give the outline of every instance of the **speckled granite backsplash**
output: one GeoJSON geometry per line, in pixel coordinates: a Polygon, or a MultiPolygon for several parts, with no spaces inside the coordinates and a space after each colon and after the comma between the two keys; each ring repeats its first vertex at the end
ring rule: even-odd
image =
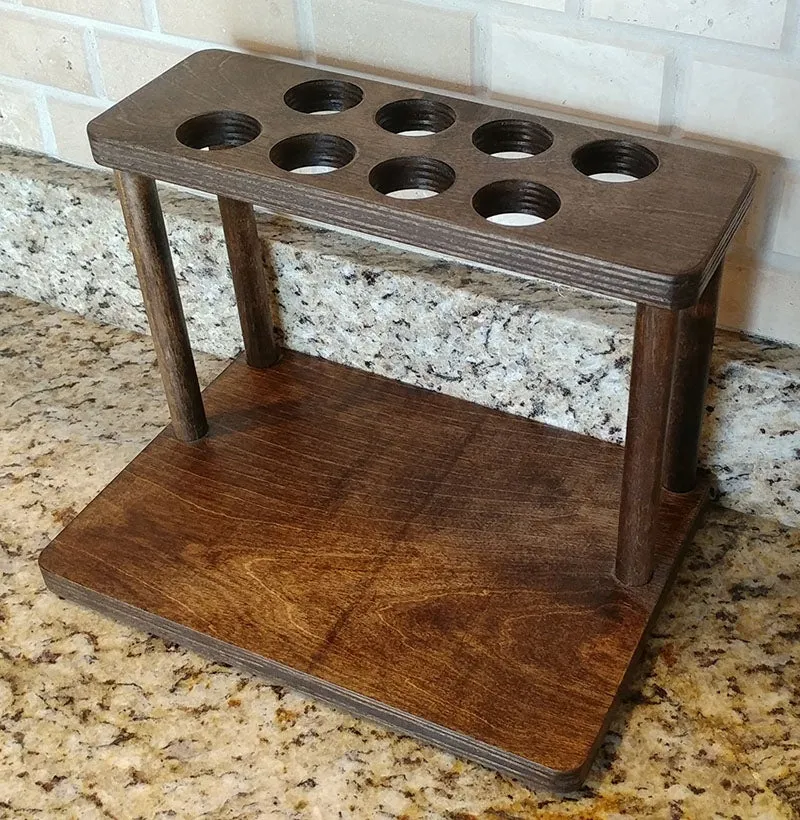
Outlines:
{"type": "MultiPolygon", "coordinates": [[[[623,440],[632,335],[633,306],[551,285],[504,276],[337,233],[264,217],[260,223],[272,269],[276,318],[289,347],[608,440],[623,440]]],[[[108,175],[5,149],[0,156],[0,288],[125,328],[146,330],[145,318],[113,186],[108,175]]],[[[717,337],[702,459],[718,478],[723,505],[800,525],[800,351],[722,331],[717,337]]],[[[163,192],[164,207],[192,340],[197,348],[224,356],[234,355],[242,346],[221,229],[214,202],[170,190],[163,192]]]]}

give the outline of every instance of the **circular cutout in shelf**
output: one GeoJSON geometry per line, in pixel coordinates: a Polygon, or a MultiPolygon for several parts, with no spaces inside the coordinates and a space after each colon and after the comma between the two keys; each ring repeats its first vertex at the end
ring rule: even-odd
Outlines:
{"type": "Polygon", "coordinates": [[[355,107],[362,101],[364,95],[362,89],[353,83],[334,79],[321,79],[304,82],[289,89],[284,96],[284,101],[287,106],[300,113],[322,115],[339,113],[355,107]]]}
{"type": "Polygon", "coordinates": [[[455,181],[456,175],[454,170],[444,162],[427,157],[400,157],[380,163],[371,170],[369,177],[370,183],[375,190],[387,196],[400,199],[422,199],[435,196],[449,189],[455,181]]]}
{"type": "Polygon", "coordinates": [[[175,131],[176,138],[184,145],[197,150],[225,149],[238,147],[254,140],[260,135],[262,128],[258,120],[246,114],[235,111],[221,110],[195,116],[183,122],[175,131]]]}
{"type": "Polygon", "coordinates": [[[346,139],[334,135],[313,133],[294,136],[283,140],[274,145],[270,152],[270,159],[277,166],[287,171],[300,174],[321,174],[333,172],[347,165],[356,157],[356,147],[346,139]]]}
{"type": "Polygon", "coordinates": [[[452,126],[456,120],[456,115],[452,108],[445,104],[434,100],[424,99],[406,99],[390,103],[382,107],[377,113],[375,119],[378,125],[385,130],[400,136],[430,136],[443,131],[452,126]]]}
{"type": "Polygon", "coordinates": [[[648,176],[658,168],[659,160],[655,153],[640,144],[623,140],[608,139],[589,143],[579,148],[573,153],[572,160],[574,167],[584,175],[597,181],[610,183],[633,182],[648,176]]]}
{"type": "Polygon", "coordinates": [[[528,227],[552,218],[560,210],[561,202],[557,194],[551,189],[541,184],[527,180],[503,180],[486,185],[474,195],[472,203],[476,212],[490,222],[509,227],[528,227]]]}
{"type": "Polygon", "coordinates": [[[549,130],[534,122],[523,120],[506,119],[489,122],[477,128],[473,134],[473,144],[484,153],[500,159],[525,159],[542,153],[553,145],[553,136],[549,130]]]}

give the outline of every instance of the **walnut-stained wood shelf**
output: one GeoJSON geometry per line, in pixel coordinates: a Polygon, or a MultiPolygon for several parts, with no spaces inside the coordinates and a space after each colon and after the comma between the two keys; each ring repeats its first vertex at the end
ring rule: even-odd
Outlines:
{"type": "Polygon", "coordinates": [[[655,578],[643,588],[624,588],[613,576],[623,448],[292,352],[272,369],[256,370],[236,361],[204,392],[211,434],[191,446],[178,441],[168,428],[42,553],[41,567],[52,590],[221,660],[256,671],[526,780],[567,789],[583,780],[622,683],[706,497],[706,485],[687,495],[667,494],[661,507],[655,578]]]}
{"type": "Polygon", "coordinates": [[[173,423],[45,549],[40,562],[47,585],[60,594],[254,672],[260,672],[517,777],[563,790],[577,786],[587,773],[628,674],[709,496],[708,483],[697,476],[697,456],[724,254],[751,201],[755,170],[739,158],[268,59],[214,50],[194,54],[94,120],[88,130],[95,160],[113,168],[173,423]],[[276,345],[253,205],[637,302],[625,449],[288,351],[276,345]],[[218,196],[246,352],[200,395],[155,179],[197,188],[218,196]],[[543,220],[530,226],[495,223],[510,213],[543,220]],[[432,197],[409,199],[389,195],[416,189],[432,197]],[[607,174],[626,174],[629,184],[609,184],[607,174]]]}
{"type": "MultiPolygon", "coordinates": [[[[672,143],[636,137],[449,96],[428,93],[308,67],[216,50],[196,53],[89,123],[89,133],[95,160],[102,165],[128,170],[283,212],[534,276],[644,303],[680,308],[693,304],[714,271],[750,203],[756,170],[748,161],[672,143]],[[561,200],[557,213],[531,230],[515,230],[485,220],[472,205],[473,196],[487,186],[509,180],[547,187],[561,200]],[[454,117],[452,125],[425,138],[403,137],[376,122],[387,106],[412,99],[446,107],[454,117]],[[437,196],[417,201],[390,199],[370,184],[370,176],[383,162],[422,157],[430,162],[399,167],[424,187],[450,182],[439,177],[441,162],[453,171],[452,184],[437,196]],[[649,172],[635,184],[601,184],[575,168],[575,152],[600,143],[611,144],[599,157],[589,149],[587,162],[605,162],[633,175],[649,172]],[[310,162],[344,164],[335,173],[305,176],[290,173],[274,161],[276,145],[301,136],[308,138],[294,149],[310,162]],[[321,92],[344,109],[328,116],[311,116],[286,104],[286,93],[294,91],[299,109],[314,104],[314,90],[302,90],[305,83],[329,83],[321,92]],[[216,128],[238,143],[234,150],[199,151],[190,146],[216,128]],[[538,151],[524,159],[500,159],[484,150],[538,151]],[[479,129],[497,123],[516,123],[505,128],[499,125],[481,140],[479,129]],[[205,112],[219,112],[217,119],[197,121],[205,112]]],[[[407,120],[413,125],[438,129],[435,106],[427,116],[409,106],[407,120]]]]}

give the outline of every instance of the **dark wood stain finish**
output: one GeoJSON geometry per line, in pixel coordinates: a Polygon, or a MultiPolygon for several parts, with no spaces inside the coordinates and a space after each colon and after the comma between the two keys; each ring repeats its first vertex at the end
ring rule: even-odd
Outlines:
{"type": "MultiPolygon", "coordinates": [[[[130,170],[260,206],[475,261],[643,303],[678,309],[692,305],[713,273],[750,202],[755,175],[752,164],[742,159],[650,139],[644,139],[480,103],[351,77],[320,69],[211,49],[193,55],[89,123],[89,134],[94,157],[101,165],[130,170]],[[490,223],[473,209],[473,196],[486,185],[511,179],[552,189],[560,201],[559,212],[542,224],[520,229],[490,223]],[[413,157],[443,162],[455,172],[455,182],[438,196],[414,202],[388,198],[369,185],[370,172],[383,161],[413,157]],[[552,146],[527,159],[501,159],[473,144],[474,131],[497,120],[531,122],[552,135],[552,146]],[[376,122],[376,114],[387,104],[411,98],[437,102],[454,112],[455,123],[430,137],[414,138],[390,132],[376,122]],[[617,147],[620,167],[645,174],[653,165],[637,160],[631,142],[657,157],[656,170],[632,184],[603,184],[584,175],[573,165],[572,154],[597,140],[617,147]],[[291,109],[284,100],[286,93],[303,82],[327,79],[355,86],[363,92],[361,101],[343,92],[338,103],[354,107],[322,117],[291,109]],[[269,159],[279,142],[306,134],[295,147],[278,151],[282,163],[293,162],[306,151],[340,164],[351,155],[342,140],[355,147],[354,159],[331,174],[308,176],[292,174],[269,159]],[[238,146],[223,150],[196,150],[209,144],[238,146]],[[312,151],[314,136],[330,135],[312,151]]],[[[429,167],[421,172],[433,186],[438,174],[429,167]]],[[[531,137],[536,151],[547,143],[531,137]]]]}
{"type": "Polygon", "coordinates": [[[158,362],[159,369],[176,434],[186,442],[201,438],[207,432],[207,424],[171,255],[155,181],[143,175],[117,171],[115,177],[118,191],[158,362]]]}
{"type": "Polygon", "coordinates": [[[653,571],[653,545],[662,488],[662,470],[665,436],[673,378],[678,320],[677,312],[640,305],[637,309],[628,412],[624,466],[621,496],[618,547],[616,566],[617,577],[624,583],[631,585],[647,584],[653,571]]]}
{"type": "Polygon", "coordinates": [[[562,789],[577,787],[586,774],[623,681],[707,497],[706,486],[684,496],[666,493],[659,511],[653,581],[643,588],[625,588],[613,577],[622,448],[289,351],[275,367],[260,371],[235,362],[204,392],[211,434],[193,445],[182,444],[167,428],[43,552],[40,562],[47,583],[54,591],[228,662],[282,679],[308,692],[526,780],[562,789]]]}
{"type": "Polygon", "coordinates": [[[664,486],[675,492],[688,492],[695,487],[702,424],[705,414],[705,398],[708,384],[722,274],[722,262],[696,305],[680,312],[675,371],[666,441],[664,472],[664,486]]]}
{"type": "Polygon", "coordinates": [[[252,205],[223,197],[219,197],[219,206],[229,259],[244,342],[247,363],[254,367],[269,367],[279,359],[280,351],[274,338],[268,285],[263,267],[261,243],[258,234],[252,205]]]}
{"type": "Polygon", "coordinates": [[[261,672],[522,779],[562,790],[580,785],[709,494],[707,482],[696,480],[697,451],[723,255],[752,198],[754,167],[741,159],[285,63],[215,50],[197,53],[95,119],[88,127],[95,159],[114,168],[173,422],[47,548],[39,559],[46,583],[58,593],[252,671],[261,672]],[[638,302],[626,449],[294,353],[278,360],[253,204],[638,302]],[[218,195],[249,364],[233,363],[204,394],[211,423],[209,436],[187,336],[154,177],[218,195]],[[487,218],[519,210],[546,220],[524,229],[493,224],[487,218]],[[439,195],[414,201],[389,198],[387,192],[420,187],[439,195]],[[627,185],[604,184],[590,175],[617,171],[638,178],[627,185]],[[322,164],[338,169],[308,177],[289,171],[322,164]],[[505,160],[492,154],[528,149],[530,157],[505,160]],[[406,130],[435,132],[425,137],[403,136],[406,130]]]}

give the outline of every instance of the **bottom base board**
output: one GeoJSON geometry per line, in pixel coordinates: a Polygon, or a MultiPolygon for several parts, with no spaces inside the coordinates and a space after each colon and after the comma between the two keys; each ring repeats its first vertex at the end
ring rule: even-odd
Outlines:
{"type": "Polygon", "coordinates": [[[623,685],[709,496],[707,483],[687,495],[663,494],[654,577],[645,587],[625,588],[613,576],[623,448],[311,357],[287,352],[276,367],[258,371],[234,361],[204,393],[211,433],[193,445],[177,441],[168,426],[43,552],[39,562],[47,585],[58,594],[214,658],[269,677],[525,781],[557,790],[575,789],[586,776],[623,685]]]}

